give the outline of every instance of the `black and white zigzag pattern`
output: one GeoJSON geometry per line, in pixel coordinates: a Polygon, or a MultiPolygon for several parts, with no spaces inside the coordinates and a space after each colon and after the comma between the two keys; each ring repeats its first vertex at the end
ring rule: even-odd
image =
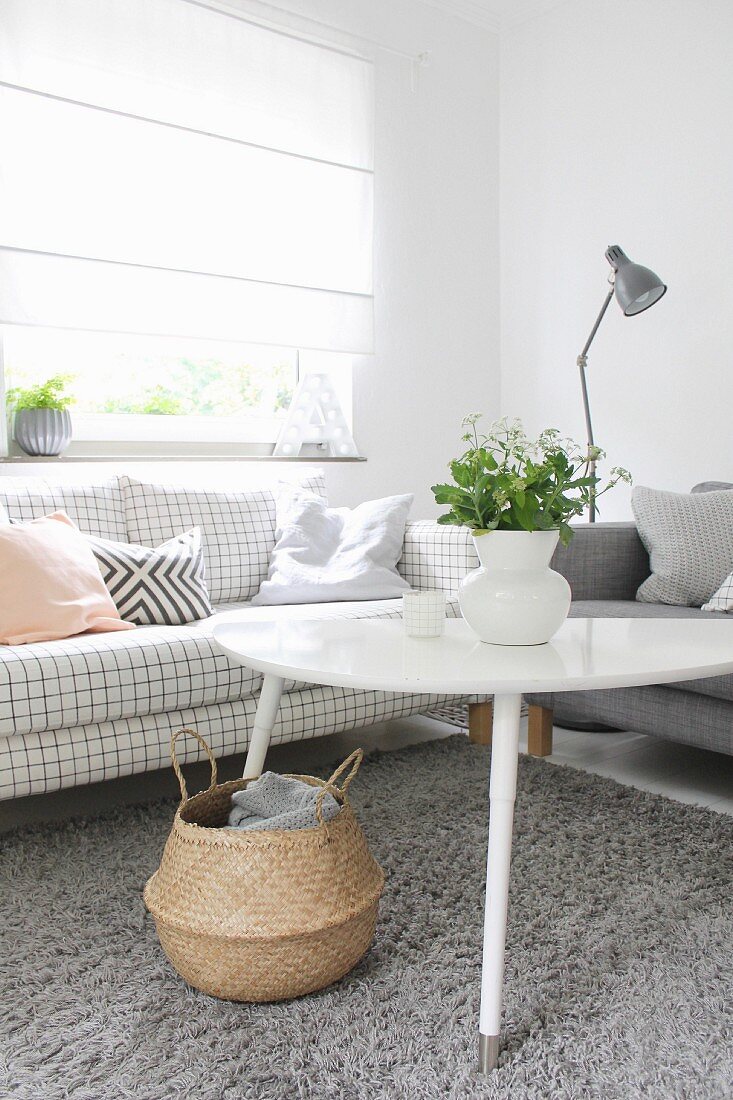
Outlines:
{"type": "Polygon", "coordinates": [[[123,619],[141,625],[180,625],[205,618],[213,614],[205,581],[205,566],[200,529],[196,527],[154,549],[138,545],[114,542],[91,536],[89,542],[98,562],[105,583],[123,619]]]}

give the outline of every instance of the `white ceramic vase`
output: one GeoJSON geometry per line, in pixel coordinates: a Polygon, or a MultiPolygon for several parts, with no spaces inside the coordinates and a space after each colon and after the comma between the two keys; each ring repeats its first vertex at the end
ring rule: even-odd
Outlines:
{"type": "Polygon", "coordinates": [[[505,645],[535,645],[547,642],[567,618],[571,600],[571,591],[566,579],[548,566],[560,536],[557,531],[517,532],[513,531],[493,531],[473,537],[481,567],[467,574],[459,588],[459,602],[463,617],[483,642],[505,645]]]}

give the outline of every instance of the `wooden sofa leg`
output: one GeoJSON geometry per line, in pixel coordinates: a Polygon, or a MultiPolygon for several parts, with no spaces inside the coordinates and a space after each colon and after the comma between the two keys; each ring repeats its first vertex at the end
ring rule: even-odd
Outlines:
{"type": "Polygon", "coordinates": [[[528,710],[528,754],[543,757],[551,755],[552,751],[553,723],[553,713],[552,709],[530,704],[528,710]]]}
{"type": "Polygon", "coordinates": [[[469,740],[475,744],[486,745],[491,745],[493,713],[493,708],[490,702],[469,704],[469,740]]]}

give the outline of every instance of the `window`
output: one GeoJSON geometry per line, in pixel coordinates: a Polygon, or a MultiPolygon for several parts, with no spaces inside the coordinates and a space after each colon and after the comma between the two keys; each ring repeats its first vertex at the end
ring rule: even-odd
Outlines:
{"type": "Polygon", "coordinates": [[[74,396],[73,417],[75,440],[139,440],[181,442],[194,438],[202,442],[274,442],[298,378],[298,354],[295,350],[224,343],[26,328],[6,326],[2,334],[6,386],[29,386],[58,374],[68,377],[68,391],[74,396]]]}
{"type": "Polygon", "coordinates": [[[31,370],[75,375],[77,439],[106,426],[105,439],[130,430],[187,439],[185,419],[193,416],[219,440],[223,429],[269,437],[296,378],[299,352],[369,353],[372,341],[372,63],[360,56],[256,24],[232,10],[174,0],[4,0],[0,55],[0,323],[6,326],[5,357],[11,385],[31,370]]]}

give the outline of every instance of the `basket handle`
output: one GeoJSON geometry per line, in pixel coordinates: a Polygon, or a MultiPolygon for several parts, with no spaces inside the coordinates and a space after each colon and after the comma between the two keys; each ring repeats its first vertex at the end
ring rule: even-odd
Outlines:
{"type": "Polygon", "coordinates": [[[186,785],[176,753],[175,746],[176,741],[180,735],[185,734],[190,735],[196,739],[204,750],[209,760],[211,767],[211,778],[210,785],[206,793],[210,793],[217,784],[217,763],[212,751],[205,739],[194,729],[185,727],[179,729],[172,734],[170,742],[170,751],[172,766],[179,783],[181,794],[181,805],[189,798],[186,785]]]}
{"type": "Polygon", "coordinates": [[[330,778],[321,787],[316,798],[316,817],[320,826],[324,826],[323,811],[323,803],[326,793],[330,792],[340,799],[345,799],[350,785],[360,768],[364,754],[362,749],[358,748],[352,752],[334,772],[330,778]],[[349,773],[339,789],[335,784],[335,782],[351,764],[349,773]]]}

